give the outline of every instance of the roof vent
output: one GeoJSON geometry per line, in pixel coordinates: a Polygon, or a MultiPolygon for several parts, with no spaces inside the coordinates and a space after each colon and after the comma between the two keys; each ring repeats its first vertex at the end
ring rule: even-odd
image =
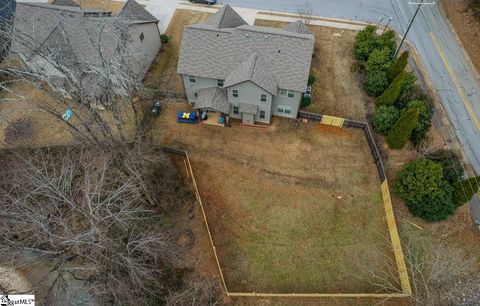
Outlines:
{"type": "Polygon", "coordinates": [[[278,53],[281,53],[281,50],[278,50],[278,53]]]}
{"type": "Polygon", "coordinates": [[[219,37],[219,34],[217,32],[216,37],[219,37]]]}
{"type": "Polygon", "coordinates": [[[268,39],[268,35],[263,36],[266,38],[264,39],[268,39]]]}

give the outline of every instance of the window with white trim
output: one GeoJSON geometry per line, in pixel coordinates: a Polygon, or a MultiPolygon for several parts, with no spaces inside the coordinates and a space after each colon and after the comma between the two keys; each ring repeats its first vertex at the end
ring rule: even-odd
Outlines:
{"type": "Polygon", "coordinates": [[[233,113],[235,114],[239,114],[239,107],[237,106],[233,106],[233,113]]]}
{"type": "Polygon", "coordinates": [[[217,79],[217,86],[219,87],[223,87],[224,85],[224,80],[220,79],[217,79]]]}
{"type": "Polygon", "coordinates": [[[191,83],[195,83],[196,81],[196,80],[195,76],[189,75],[189,82],[191,83]]]}
{"type": "Polygon", "coordinates": [[[238,90],[234,90],[236,89],[232,90],[232,93],[233,97],[239,97],[239,93],[238,90]]]}
{"type": "Polygon", "coordinates": [[[263,110],[261,110],[259,115],[260,119],[265,119],[266,112],[263,110]]]}
{"type": "Polygon", "coordinates": [[[295,96],[295,92],[292,90],[288,90],[287,96],[290,98],[293,98],[295,96]]]}
{"type": "Polygon", "coordinates": [[[195,98],[198,98],[198,93],[196,91],[194,94],[195,98]]]}
{"type": "Polygon", "coordinates": [[[278,105],[277,110],[278,114],[279,113],[291,114],[292,112],[292,108],[290,106],[278,105]]]}
{"type": "Polygon", "coordinates": [[[267,95],[265,94],[261,94],[261,102],[266,102],[267,100],[267,95]]]}
{"type": "Polygon", "coordinates": [[[281,92],[279,92],[281,96],[287,96],[287,90],[285,89],[280,89],[279,91],[281,92]]]}

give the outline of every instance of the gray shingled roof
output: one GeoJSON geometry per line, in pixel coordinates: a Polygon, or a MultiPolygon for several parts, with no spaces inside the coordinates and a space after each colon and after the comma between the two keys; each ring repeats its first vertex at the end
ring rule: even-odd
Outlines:
{"type": "Polygon", "coordinates": [[[124,6],[121,10],[117,15],[119,17],[126,18],[134,20],[138,20],[154,22],[158,22],[158,19],[151,14],[142,6],[135,1],[133,0],[128,0],[124,6]]]}
{"type": "Polygon", "coordinates": [[[28,58],[42,45],[62,21],[68,21],[64,24],[72,27],[72,31],[79,28],[81,36],[83,27],[79,25],[82,16],[80,10],[68,11],[58,10],[56,5],[54,10],[42,5],[18,3],[14,23],[14,28],[12,44],[12,51],[18,53],[24,54],[28,58]]]}
{"type": "MultiPolygon", "coordinates": [[[[83,13],[102,12],[95,10],[84,10],[78,7],[31,3],[18,3],[14,23],[14,31],[11,51],[24,55],[27,60],[42,46],[62,52],[70,59],[75,59],[79,62],[91,64],[96,64],[100,62],[100,55],[98,51],[98,45],[102,51],[102,56],[109,58],[113,55],[120,42],[121,28],[138,21],[138,16],[131,16],[136,19],[109,17],[92,17],[83,13]]],[[[130,0],[127,4],[131,7],[134,1],[130,0]]]]}
{"type": "Polygon", "coordinates": [[[308,28],[304,22],[300,20],[297,21],[289,24],[285,29],[287,31],[303,34],[313,34],[313,32],[309,29],[308,28]]]}
{"type": "Polygon", "coordinates": [[[252,114],[256,115],[257,114],[258,106],[253,104],[245,103],[240,103],[239,106],[239,112],[242,113],[252,114]]]}
{"type": "Polygon", "coordinates": [[[230,105],[228,101],[226,90],[221,88],[215,87],[207,88],[198,90],[198,96],[194,104],[194,109],[203,109],[208,108],[216,110],[226,114],[228,114],[230,110],[230,105]]]}
{"type": "Polygon", "coordinates": [[[236,11],[232,9],[230,5],[226,4],[220,9],[216,13],[209,17],[206,23],[216,28],[234,28],[243,25],[247,25],[247,23],[236,11]]]}
{"type": "Polygon", "coordinates": [[[277,84],[270,71],[268,64],[258,55],[255,53],[251,55],[242,63],[228,75],[225,81],[225,87],[229,87],[246,81],[251,81],[267,91],[273,95],[277,95],[278,88],[277,84]]]}
{"type": "Polygon", "coordinates": [[[244,25],[231,29],[218,29],[209,24],[197,24],[185,26],[181,46],[177,73],[216,79],[225,79],[255,52],[270,68],[270,73],[277,84],[279,88],[295,90],[303,92],[307,83],[314,46],[314,36],[310,34],[304,34],[278,29],[263,27],[244,25]]]}
{"type": "Polygon", "coordinates": [[[66,6],[81,7],[78,4],[71,0],[54,0],[54,1],[50,3],[53,5],[62,6],[66,6]]]}

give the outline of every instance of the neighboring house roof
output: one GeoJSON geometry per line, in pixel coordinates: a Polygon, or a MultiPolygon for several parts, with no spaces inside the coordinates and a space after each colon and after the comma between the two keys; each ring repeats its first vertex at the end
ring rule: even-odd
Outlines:
{"type": "Polygon", "coordinates": [[[151,14],[142,6],[135,1],[133,0],[128,0],[124,6],[117,15],[117,17],[128,18],[128,19],[153,22],[158,22],[158,19],[151,14]]]}
{"type": "MultiPolygon", "coordinates": [[[[280,88],[289,89],[303,92],[307,83],[314,46],[314,34],[305,34],[279,29],[246,25],[241,25],[234,28],[221,28],[213,26],[211,22],[186,26],[183,35],[177,72],[201,77],[217,79],[227,79],[232,72],[242,70],[238,66],[245,65],[246,59],[255,54],[269,67],[269,73],[280,88]]],[[[217,16],[213,19],[218,20],[221,10],[211,17],[217,16]]],[[[272,90],[270,85],[268,90],[272,90]]]]}
{"type": "Polygon", "coordinates": [[[313,32],[309,29],[308,28],[304,22],[300,20],[297,21],[292,23],[290,23],[285,29],[285,31],[288,31],[296,33],[305,34],[313,34],[313,32]]]}
{"type": "Polygon", "coordinates": [[[209,17],[206,23],[214,27],[219,28],[234,28],[243,25],[247,25],[247,23],[236,11],[232,9],[230,5],[226,4],[217,12],[213,15],[209,17]]]}
{"type": "Polygon", "coordinates": [[[51,2],[51,5],[63,6],[67,6],[80,7],[78,4],[71,0],[53,0],[55,1],[51,2]]]}
{"type": "Polygon", "coordinates": [[[276,95],[278,90],[278,86],[270,71],[268,64],[258,55],[255,53],[248,57],[245,61],[236,67],[227,77],[225,81],[225,87],[229,87],[246,81],[251,81],[257,85],[264,89],[273,95],[276,95]]]}
{"type": "Polygon", "coordinates": [[[239,112],[242,113],[252,114],[256,115],[257,114],[258,106],[253,104],[245,103],[240,103],[239,106],[239,112]]]}
{"type": "Polygon", "coordinates": [[[83,18],[83,14],[74,7],[67,7],[75,10],[71,11],[58,10],[57,7],[51,8],[42,5],[24,4],[17,4],[17,10],[14,22],[14,31],[13,36],[12,51],[24,55],[25,59],[29,59],[42,48],[47,47],[59,51],[58,48],[62,48],[63,52],[72,52],[67,55],[77,59],[77,61],[93,65],[99,63],[99,55],[86,25],[89,23],[90,19],[83,18]]]}
{"type": "Polygon", "coordinates": [[[228,114],[230,110],[230,104],[228,101],[226,90],[221,88],[215,87],[207,88],[198,90],[198,96],[194,104],[194,109],[203,109],[208,108],[216,110],[226,114],[228,114]]]}
{"type": "MultiPolygon", "coordinates": [[[[127,64],[129,59],[116,55],[125,50],[120,47],[125,41],[126,34],[131,24],[144,23],[150,23],[155,26],[154,22],[144,21],[139,21],[138,16],[132,17],[136,19],[113,17],[103,11],[91,10],[85,10],[79,7],[31,3],[18,3],[14,21],[11,52],[18,54],[31,68],[39,72],[44,72],[50,78],[54,76],[63,77],[67,75],[74,77],[83,84],[90,83],[100,89],[105,78],[101,70],[105,63],[121,67],[116,73],[131,73],[134,68],[127,64]]],[[[92,95],[98,95],[102,94],[101,89],[95,93],[92,89],[92,95]]],[[[132,65],[144,64],[132,60],[132,65]]],[[[121,84],[120,78],[114,81],[121,84]]]]}

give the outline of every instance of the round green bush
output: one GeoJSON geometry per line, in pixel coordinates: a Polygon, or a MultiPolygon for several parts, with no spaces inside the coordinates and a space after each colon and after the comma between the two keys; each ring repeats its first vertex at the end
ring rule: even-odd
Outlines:
{"type": "Polygon", "coordinates": [[[373,71],[375,72],[371,72],[367,73],[364,82],[364,88],[366,92],[369,96],[377,97],[381,95],[385,90],[388,86],[388,80],[384,71],[373,71]]]}
{"type": "Polygon", "coordinates": [[[446,149],[440,149],[433,152],[429,153],[426,157],[430,160],[437,162],[441,164],[444,170],[444,176],[447,181],[451,184],[461,181],[464,175],[464,168],[461,160],[459,155],[455,151],[446,149]]]}
{"type": "Polygon", "coordinates": [[[375,130],[380,133],[386,135],[393,126],[398,119],[400,115],[399,111],[396,107],[392,106],[381,106],[376,109],[374,114],[372,123],[375,130]]]}
{"type": "Polygon", "coordinates": [[[171,37],[169,35],[163,34],[161,36],[160,35],[161,43],[166,44],[170,41],[171,37]]]}
{"type": "Polygon", "coordinates": [[[315,83],[316,79],[317,78],[313,75],[309,75],[308,80],[308,85],[311,85],[315,83]]]}
{"type": "Polygon", "coordinates": [[[445,219],[455,211],[456,207],[452,200],[453,187],[444,179],[442,164],[426,159],[421,159],[406,164],[404,168],[398,175],[394,187],[395,193],[404,201],[413,215],[420,217],[430,222],[440,221],[445,219]]]}
{"type": "Polygon", "coordinates": [[[354,55],[357,60],[367,60],[370,54],[378,47],[378,43],[377,34],[375,33],[376,27],[372,25],[369,25],[362,30],[358,32],[355,38],[354,47],[354,55]]]}
{"type": "Polygon", "coordinates": [[[302,100],[302,107],[304,108],[308,107],[311,103],[311,97],[307,96],[304,96],[302,100]]]}
{"type": "Polygon", "coordinates": [[[366,71],[367,73],[377,71],[381,71],[386,73],[390,67],[391,63],[390,53],[389,55],[390,50],[388,48],[384,48],[382,49],[378,49],[373,51],[370,55],[368,60],[366,64],[366,71]]]}

